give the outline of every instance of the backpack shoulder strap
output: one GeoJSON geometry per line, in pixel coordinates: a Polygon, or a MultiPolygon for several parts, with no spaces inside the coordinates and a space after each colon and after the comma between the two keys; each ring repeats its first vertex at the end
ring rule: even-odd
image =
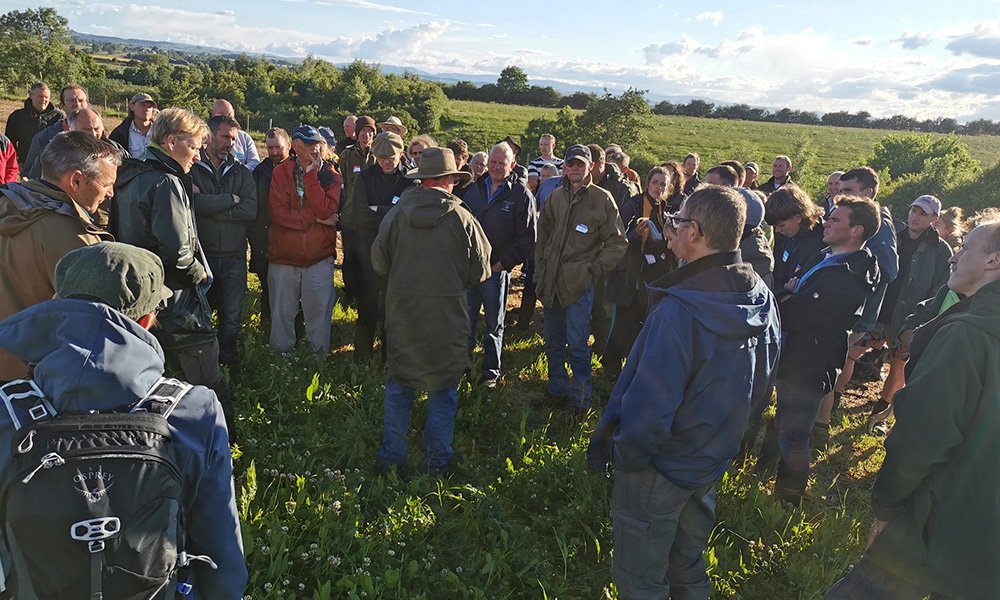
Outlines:
{"type": "Polygon", "coordinates": [[[129,413],[144,412],[149,412],[161,415],[164,419],[168,418],[183,396],[187,394],[192,388],[191,384],[172,378],[161,377],[145,396],[130,409],[129,413]]]}
{"type": "Polygon", "coordinates": [[[0,398],[7,412],[16,431],[27,425],[31,425],[45,421],[55,417],[57,412],[36,383],[32,380],[14,380],[0,386],[0,398]]]}

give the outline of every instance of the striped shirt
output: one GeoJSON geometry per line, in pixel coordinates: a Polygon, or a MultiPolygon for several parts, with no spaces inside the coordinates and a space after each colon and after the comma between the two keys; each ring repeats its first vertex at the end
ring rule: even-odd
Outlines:
{"type": "Polygon", "coordinates": [[[541,168],[547,163],[555,165],[560,172],[562,172],[564,160],[555,156],[549,160],[548,160],[540,156],[531,161],[528,166],[528,175],[531,176],[539,177],[541,168]]]}

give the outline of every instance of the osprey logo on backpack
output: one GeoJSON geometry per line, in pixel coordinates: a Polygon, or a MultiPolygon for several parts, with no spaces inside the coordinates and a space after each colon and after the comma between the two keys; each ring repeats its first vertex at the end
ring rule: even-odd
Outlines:
{"type": "Polygon", "coordinates": [[[101,470],[99,467],[97,471],[89,470],[85,473],[79,472],[73,478],[76,490],[88,500],[88,502],[94,503],[98,502],[110,491],[113,486],[114,474],[101,470]]]}
{"type": "Polygon", "coordinates": [[[0,399],[16,429],[12,462],[13,479],[3,483],[2,514],[3,532],[12,558],[12,596],[19,599],[50,598],[74,598],[138,600],[166,600],[176,597],[179,571],[193,559],[210,560],[205,557],[188,557],[184,552],[185,536],[182,503],[183,480],[173,452],[167,418],[192,385],[170,379],[161,379],[146,396],[124,413],[59,414],[33,381],[15,381],[0,387],[0,399]]]}

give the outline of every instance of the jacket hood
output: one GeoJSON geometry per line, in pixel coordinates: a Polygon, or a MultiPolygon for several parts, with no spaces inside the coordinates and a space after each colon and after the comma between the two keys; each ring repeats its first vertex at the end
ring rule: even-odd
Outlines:
{"type": "Polygon", "coordinates": [[[448,214],[457,210],[462,206],[461,202],[454,196],[443,191],[429,188],[411,188],[397,206],[403,213],[408,223],[414,227],[425,229],[433,228],[448,214]]]}
{"type": "Polygon", "coordinates": [[[145,160],[129,159],[125,159],[119,168],[115,185],[116,189],[121,189],[141,174],[153,171],[154,167],[145,160]]]}
{"type": "Polygon", "coordinates": [[[661,278],[659,282],[666,283],[666,287],[647,286],[652,302],[657,302],[665,296],[671,297],[703,326],[717,336],[727,339],[747,339],[761,334],[773,323],[777,323],[778,311],[773,295],[761,278],[757,276],[749,264],[741,262],[739,251],[731,253],[722,253],[702,258],[673,272],[673,277],[661,278]]]}
{"type": "Polygon", "coordinates": [[[58,188],[41,181],[28,181],[23,184],[17,183],[10,183],[0,189],[0,193],[6,198],[8,202],[0,202],[0,236],[11,236],[16,235],[40,219],[53,212],[72,217],[78,217],[80,213],[66,194],[58,188]]]}
{"type": "Polygon", "coordinates": [[[141,174],[156,170],[163,171],[185,179],[186,175],[181,170],[179,164],[168,155],[159,146],[151,144],[147,147],[144,159],[126,159],[119,168],[115,188],[120,189],[141,174]]]}
{"type": "Polygon", "coordinates": [[[33,367],[33,379],[60,410],[74,412],[92,409],[103,410],[120,409],[140,399],[162,375],[164,366],[163,352],[154,337],[135,322],[106,305],[75,299],[60,299],[37,304],[0,322],[0,346],[14,354],[33,367]],[[109,389],[124,390],[124,395],[109,396],[109,389]]]}
{"type": "Polygon", "coordinates": [[[851,254],[843,263],[851,274],[865,282],[869,288],[874,289],[880,278],[880,272],[878,263],[876,258],[872,252],[868,247],[863,247],[862,249],[851,254]]]}

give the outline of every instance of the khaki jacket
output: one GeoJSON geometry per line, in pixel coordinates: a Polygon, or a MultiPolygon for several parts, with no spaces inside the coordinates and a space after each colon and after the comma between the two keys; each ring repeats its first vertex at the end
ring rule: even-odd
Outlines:
{"type": "Polygon", "coordinates": [[[626,251],[627,245],[624,228],[616,205],[610,193],[592,183],[589,177],[577,193],[572,192],[567,180],[549,196],[544,206],[539,223],[535,253],[536,265],[535,278],[537,294],[545,306],[567,306],[578,300],[589,287],[600,281],[614,269],[626,251]]]}
{"type": "MultiPolygon", "coordinates": [[[[89,214],[60,190],[38,181],[30,181],[23,184],[11,183],[0,188],[0,321],[39,302],[52,299],[54,292],[54,268],[59,259],[71,250],[103,241],[114,240],[111,235],[96,225],[89,214]]],[[[27,366],[11,354],[0,349],[0,382],[27,376],[27,366]]]]}

